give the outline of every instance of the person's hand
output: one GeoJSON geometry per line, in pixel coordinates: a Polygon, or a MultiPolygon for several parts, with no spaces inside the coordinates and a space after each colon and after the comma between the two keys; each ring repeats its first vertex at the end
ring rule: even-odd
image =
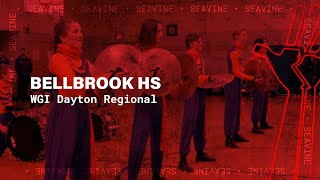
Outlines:
{"type": "Polygon", "coordinates": [[[8,129],[7,127],[0,124],[0,131],[4,134],[6,134],[8,129]]]}

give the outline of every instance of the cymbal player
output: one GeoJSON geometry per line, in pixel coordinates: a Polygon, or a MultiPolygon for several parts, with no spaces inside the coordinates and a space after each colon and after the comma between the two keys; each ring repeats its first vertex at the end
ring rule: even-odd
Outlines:
{"type": "MultiPolygon", "coordinates": [[[[157,103],[153,104],[141,104],[137,103],[135,106],[134,121],[132,132],[129,152],[128,169],[128,180],[137,180],[140,168],[146,148],[146,145],[150,134],[151,142],[151,153],[152,175],[152,180],[164,180],[165,178],[160,176],[162,165],[163,157],[163,153],[161,150],[161,136],[163,115],[162,112],[163,106],[163,102],[162,97],[156,97],[157,103]]],[[[163,30],[163,26],[161,22],[157,20],[153,19],[146,19],[142,24],[139,36],[138,43],[139,49],[143,52],[149,50],[158,46],[164,34],[163,30]]]]}
{"type": "MultiPolygon", "coordinates": [[[[197,152],[196,159],[197,162],[212,162],[217,160],[211,157],[204,153],[205,143],[205,89],[197,87],[194,92],[192,96],[185,101],[184,108],[184,113],[183,117],[182,130],[180,142],[180,156],[179,169],[183,171],[189,172],[193,172],[193,168],[188,165],[187,160],[187,156],[190,150],[191,139],[193,136],[194,140],[195,148],[197,152]]],[[[185,39],[185,44],[188,50],[187,50],[186,54],[180,62],[181,64],[190,59],[197,65],[195,71],[198,71],[198,85],[200,85],[212,81],[212,76],[204,75],[204,63],[201,55],[203,47],[203,43],[201,37],[196,34],[188,34],[185,39]]]]}
{"type": "MultiPolygon", "coordinates": [[[[272,81],[274,81],[273,73],[272,72],[267,61],[268,61],[266,53],[269,52],[267,48],[260,46],[255,45],[261,44],[268,46],[268,40],[260,38],[254,41],[254,46],[256,46],[253,51],[255,52],[249,60],[246,65],[246,69],[250,68],[254,75],[261,77],[265,80],[265,84],[263,87],[259,86],[254,86],[254,99],[252,113],[251,118],[253,123],[252,134],[265,134],[261,129],[272,129],[273,127],[268,124],[266,120],[267,118],[268,99],[272,81]],[[258,122],[260,122],[260,129],[258,126],[258,122]]],[[[252,74],[249,71],[248,74],[252,74]]]]}

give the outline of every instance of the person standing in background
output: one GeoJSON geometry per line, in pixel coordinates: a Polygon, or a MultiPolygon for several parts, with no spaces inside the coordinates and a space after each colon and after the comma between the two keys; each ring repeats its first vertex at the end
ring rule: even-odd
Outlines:
{"type": "Polygon", "coordinates": [[[18,77],[18,99],[23,100],[28,100],[28,91],[31,77],[30,76],[32,72],[33,66],[31,61],[25,54],[26,49],[22,47],[21,51],[21,55],[16,59],[15,64],[15,69],[17,73],[18,77]]]}

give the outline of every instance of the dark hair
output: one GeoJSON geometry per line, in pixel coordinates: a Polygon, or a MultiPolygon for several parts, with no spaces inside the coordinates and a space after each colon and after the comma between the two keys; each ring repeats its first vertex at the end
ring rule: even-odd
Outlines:
{"type": "Polygon", "coordinates": [[[232,33],[232,36],[233,40],[236,40],[238,36],[240,36],[241,33],[247,30],[244,28],[243,29],[237,30],[232,33]]]}
{"type": "Polygon", "coordinates": [[[21,50],[19,51],[26,50],[25,48],[21,48],[21,50]]]}
{"type": "Polygon", "coordinates": [[[146,19],[142,24],[139,35],[138,42],[140,46],[152,45],[156,43],[156,36],[158,28],[158,24],[163,24],[159,21],[154,19],[146,19]]]}
{"type": "Polygon", "coordinates": [[[2,76],[2,74],[8,74],[9,72],[9,67],[10,69],[9,65],[5,64],[0,64],[0,79],[4,78],[2,76]]]}
{"type": "Polygon", "coordinates": [[[191,33],[187,35],[185,39],[185,44],[188,50],[189,48],[190,50],[190,43],[191,43],[200,39],[200,36],[199,35],[194,33],[191,33]]]}
{"type": "Polygon", "coordinates": [[[260,44],[263,44],[264,42],[268,42],[268,40],[263,38],[259,38],[255,40],[253,44],[253,46],[255,46],[257,47],[255,47],[254,52],[258,52],[261,48],[261,46],[257,46],[255,45],[260,44]]]}
{"type": "Polygon", "coordinates": [[[63,19],[65,20],[61,20],[58,24],[55,25],[54,30],[54,53],[56,53],[57,49],[57,45],[61,43],[61,41],[60,36],[65,36],[67,35],[67,31],[69,27],[69,25],[73,22],[77,22],[76,20],[70,19],[63,19]]]}

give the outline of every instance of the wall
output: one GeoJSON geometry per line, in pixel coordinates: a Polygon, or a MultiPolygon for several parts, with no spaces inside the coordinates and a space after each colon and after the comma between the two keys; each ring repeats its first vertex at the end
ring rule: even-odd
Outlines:
{"type": "Polygon", "coordinates": [[[39,9],[39,0],[33,1],[25,0],[29,3],[24,3],[24,0],[0,0],[0,14],[1,18],[0,33],[0,47],[4,49],[12,67],[14,66],[15,59],[20,55],[20,49],[25,47],[27,56],[33,61],[34,76],[43,76],[47,75],[47,71],[48,55],[52,49],[52,34],[54,25],[57,20],[52,14],[44,13],[38,13],[39,9]],[[35,7],[34,12],[27,11],[24,5],[31,5],[35,7]],[[12,18],[9,18],[9,13],[12,18]]]}
{"type": "MultiPolygon", "coordinates": [[[[161,20],[165,26],[168,24],[178,24],[178,36],[165,36],[160,45],[176,54],[179,54],[185,51],[184,42],[185,36],[190,32],[195,32],[200,34],[205,42],[205,47],[204,56],[206,60],[207,73],[220,72],[226,71],[226,54],[231,45],[231,34],[235,29],[244,28],[248,29],[250,45],[255,38],[262,36],[268,38],[272,45],[283,44],[293,12],[290,8],[294,8],[297,4],[301,3],[307,5],[312,1],[298,0],[293,1],[277,0],[213,0],[209,1],[204,0],[200,1],[192,0],[81,0],[65,0],[63,12],[66,17],[74,18],[79,20],[82,26],[85,37],[85,54],[88,58],[93,60],[104,48],[111,44],[118,43],[126,43],[135,45],[140,26],[143,20],[150,18],[155,18],[161,20]],[[190,5],[201,5],[208,6],[213,5],[228,6],[228,12],[212,13],[194,13],[190,12],[190,5]],[[245,13],[245,7],[249,5],[257,5],[261,6],[272,5],[281,7],[282,12],[264,13],[245,13]],[[136,8],[140,5],[153,6],[173,6],[173,12],[165,13],[145,13],[137,12],[136,8]],[[117,7],[116,12],[103,12],[105,7],[117,7]],[[125,37],[121,40],[115,40],[115,34],[123,33],[125,37]],[[100,10],[93,8],[102,7],[101,12],[92,12],[100,10]]],[[[54,16],[44,13],[35,13],[24,11],[26,4],[23,0],[0,0],[0,46],[5,47],[11,57],[16,57],[19,53],[20,47],[27,47],[28,51],[30,57],[37,56],[37,51],[40,50],[40,60],[36,63],[38,74],[45,74],[45,69],[48,58],[48,50],[50,51],[52,40],[52,32],[54,24],[59,20],[59,16],[54,16]],[[16,47],[19,51],[12,52],[9,51],[8,39],[14,35],[8,33],[8,15],[9,11],[13,11],[17,12],[16,47]],[[29,33],[26,32],[26,27],[29,27],[29,33]]],[[[246,60],[250,54],[249,48],[244,54],[246,60]]],[[[34,3],[38,7],[37,0],[27,2],[34,3]]]]}
{"type": "MultiPolygon", "coordinates": [[[[231,35],[234,30],[244,28],[248,29],[250,45],[256,37],[265,37],[269,39],[270,43],[275,45],[284,43],[295,6],[301,2],[309,6],[308,2],[301,0],[292,1],[280,0],[220,0],[206,1],[184,0],[137,0],[133,1],[119,0],[110,1],[98,0],[89,1],[85,0],[80,0],[77,4],[70,1],[65,1],[65,15],[68,17],[76,17],[80,20],[86,36],[90,39],[100,39],[94,46],[87,47],[88,57],[93,58],[108,44],[123,42],[133,44],[136,42],[138,32],[142,21],[148,18],[155,18],[161,20],[165,25],[170,24],[178,24],[178,36],[174,37],[165,36],[161,44],[161,46],[177,54],[181,53],[185,50],[184,43],[185,36],[190,32],[195,32],[200,34],[205,41],[205,49],[204,56],[206,60],[207,68],[207,72],[220,72],[226,71],[226,54],[231,45],[231,35]],[[196,13],[190,12],[190,5],[202,5],[206,6],[215,5],[224,5],[228,6],[228,12],[210,13],[196,13]],[[145,13],[137,12],[137,5],[148,5],[156,7],[156,5],[165,6],[173,6],[173,12],[165,13],[145,13]],[[245,12],[248,5],[253,5],[261,7],[270,5],[274,7],[279,6],[282,12],[253,12],[249,13],[245,12]],[[104,5],[114,5],[118,7],[118,12],[104,12],[104,5]],[[114,35],[117,33],[124,33],[125,37],[122,41],[115,40],[114,35]],[[94,7],[102,7],[101,12],[94,7]]],[[[249,48],[245,55],[246,59],[250,55],[249,48]]]]}

